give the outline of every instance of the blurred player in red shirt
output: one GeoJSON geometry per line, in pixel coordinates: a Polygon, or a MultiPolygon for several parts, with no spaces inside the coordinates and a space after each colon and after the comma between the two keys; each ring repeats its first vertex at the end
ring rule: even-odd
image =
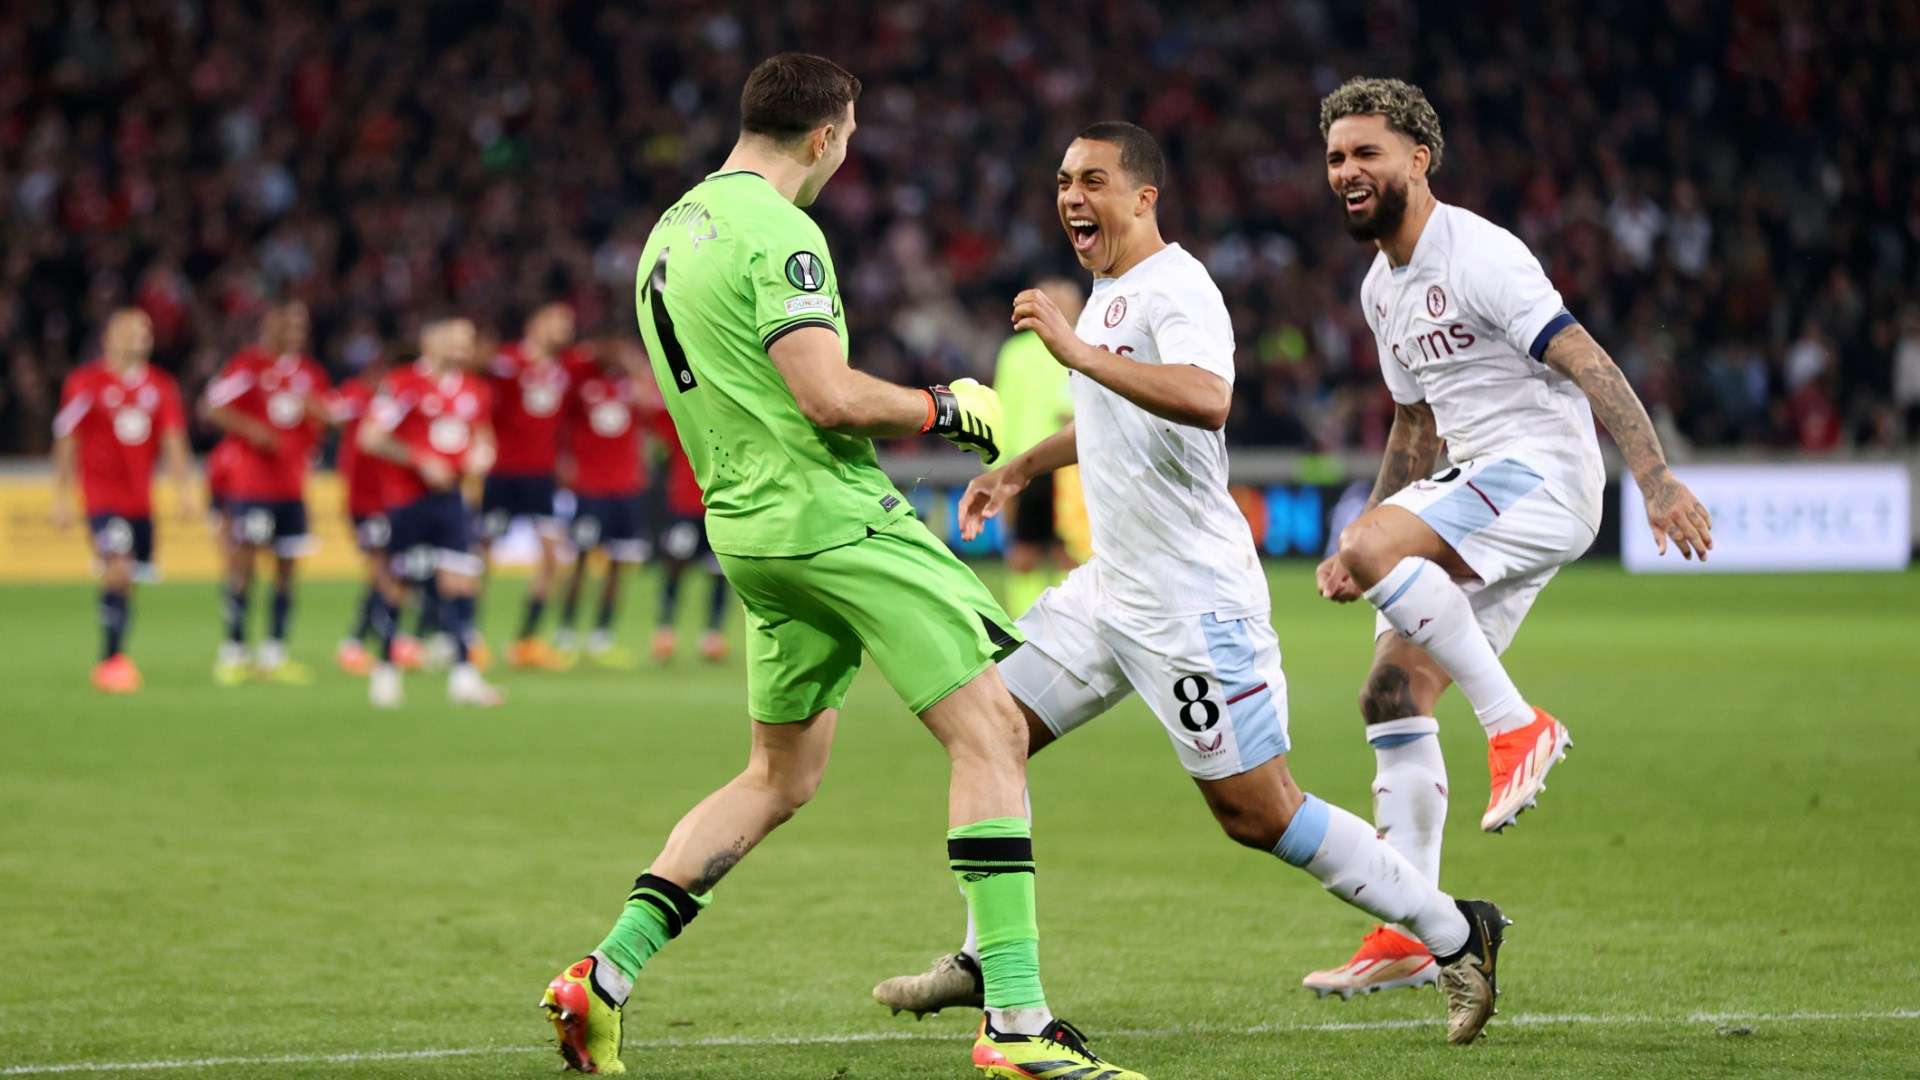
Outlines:
{"type": "Polygon", "coordinates": [[[223,607],[226,637],[215,660],[215,683],[232,687],[252,676],[301,686],[312,682],[311,669],[287,658],[286,647],[298,562],[311,548],[304,489],[310,459],[329,418],[330,381],[322,368],[306,352],[310,321],[306,304],[294,300],[269,309],[262,319],[259,343],[236,352],[205,391],[209,421],[224,432],[232,463],[225,516],[232,545],[223,607]],[[246,635],[249,594],[259,554],[269,551],[275,557],[275,583],[268,636],[250,663],[246,635]]]}
{"type": "Polygon", "coordinates": [[[545,604],[558,575],[560,546],[564,533],[555,511],[560,426],[574,364],[570,352],[575,333],[574,313],[567,303],[549,303],[536,310],[526,323],[522,339],[501,348],[487,369],[493,393],[492,419],[500,454],[484,485],[481,507],[482,536],[489,548],[507,532],[515,519],[528,519],[534,527],[540,548],[539,562],[529,588],[519,633],[508,657],[515,667],[557,669],[566,666],[565,660],[536,635],[545,604]]]}
{"type": "MultiPolygon", "coordinates": [[[[233,546],[229,519],[237,444],[234,440],[222,439],[208,455],[205,464],[210,529],[214,537],[218,554],[218,566],[227,566],[231,562],[233,546]]],[[[210,413],[203,394],[201,405],[201,418],[211,425],[210,413]]]]}
{"type": "MultiPolygon", "coordinates": [[[[431,578],[437,583],[442,628],[451,636],[456,658],[449,675],[448,694],[453,703],[486,706],[502,704],[503,695],[483,680],[470,658],[469,641],[477,589],[485,564],[475,550],[471,517],[460,490],[461,481],[485,475],[494,460],[490,387],[477,372],[476,330],[470,319],[452,318],[430,322],[422,329],[420,361],[388,375],[382,382],[356,435],[360,450],[399,466],[387,471],[384,502],[388,509],[388,563],[415,580],[431,578]]],[[[402,686],[393,651],[396,619],[381,620],[381,652],[370,676],[370,700],[376,707],[395,708],[402,702],[402,686]]],[[[396,592],[387,598],[397,612],[402,598],[396,592]]]]}
{"type": "Polygon", "coordinates": [[[657,553],[664,562],[659,615],[651,650],[655,660],[665,664],[678,651],[677,610],[682,573],[697,564],[710,583],[706,629],[699,644],[702,657],[716,663],[726,660],[728,649],[724,626],[730,591],[718,561],[708,543],[704,526],[705,512],[703,493],[668,412],[663,407],[651,418],[655,436],[669,454],[659,469],[663,491],[663,515],[657,535],[657,553]]]}
{"type": "MultiPolygon", "coordinates": [[[[385,354],[376,354],[360,373],[341,382],[331,399],[331,417],[340,430],[336,467],[344,488],[346,513],[365,566],[366,584],[351,628],[336,648],[336,665],[350,675],[367,676],[375,660],[364,644],[370,636],[384,637],[384,619],[398,620],[400,613],[387,607],[386,596],[397,591],[388,577],[386,552],[390,536],[385,500],[387,471],[400,467],[359,449],[358,431],[389,368],[385,354]]],[[[396,632],[394,649],[396,665],[405,670],[419,665],[419,642],[396,632]]]]}
{"type": "Polygon", "coordinates": [[[643,427],[653,414],[665,412],[649,377],[640,376],[646,362],[632,343],[610,340],[594,351],[594,356],[573,359],[571,386],[563,416],[561,469],[577,500],[570,533],[578,555],[565,590],[557,642],[561,654],[571,661],[578,605],[592,552],[603,551],[607,563],[594,630],[587,640],[586,658],[601,666],[624,669],[633,667],[633,654],[611,640],[623,567],[645,562],[651,551],[645,525],[643,427]]]}
{"type": "Polygon", "coordinates": [[[102,658],[92,672],[93,686],[107,693],[131,693],[141,686],[140,673],[123,651],[133,581],[150,575],[154,546],[150,481],[157,456],[163,453],[176,484],[182,511],[192,503],[191,468],[182,402],[174,378],[149,364],[154,335],[148,315],[129,307],[113,313],[102,334],[102,357],[74,369],[64,382],[60,409],[55,419],[53,519],[57,528],[71,527],[75,470],[103,582],[99,613],[103,636],[102,658]]]}

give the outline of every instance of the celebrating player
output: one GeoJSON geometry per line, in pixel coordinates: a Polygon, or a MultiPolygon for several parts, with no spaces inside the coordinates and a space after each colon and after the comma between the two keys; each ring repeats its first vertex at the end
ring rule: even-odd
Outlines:
{"type": "Polygon", "coordinates": [[[864,652],[946,748],[951,760],[948,856],[980,927],[987,1016],[973,1050],[973,1064],[1006,1077],[1045,1060],[1045,1074],[1132,1080],[1139,1074],[1100,1066],[1071,1025],[1053,1019],[1040,986],[1030,828],[1022,802],[1025,756],[1019,715],[992,663],[1017,643],[989,592],[921,523],[878,465],[871,439],[935,432],[993,461],[999,408],[993,392],[969,380],[917,390],[888,383],[849,368],[837,276],[819,228],[803,212],[846,156],[860,83],[837,65],[815,56],[782,53],[754,68],[741,95],[741,136],[725,164],[661,214],[643,250],[637,282],[639,323],[657,378],[706,496],[709,539],[747,611],[752,750],[745,770],[683,817],[635,888],[602,945],[552,981],[543,1000],[569,1068],[619,1073],[620,1011],[645,963],[709,904],[714,886],[748,851],[810,798],[826,765],[837,716],[864,652]]]}
{"type": "Polygon", "coordinates": [[[662,562],[660,605],[650,653],[657,662],[668,662],[678,650],[678,607],[686,574],[697,567],[708,582],[706,626],[699,643],[700,655],[711,664],[725,661],[729,650],[724,628],[731,590],[707,539],[704,498],[694,469],[669,415],[663,410],[654,417],[655,433],[669,452],[659,471],[663,478],[662,515],[657,533],[656,553],[662,562]]]}
{"type": "MultiPolygon", "coordinates": [[[[1491,902],[1454,900],[1418,874],[1360,818],[1299,789],[1289,772],[1285,687],[1266,583],[1247,523],[1228,491],[1224,433],[1234,376],[1232,323],[1222,297],[1198,259],[1161,238],[1155,213],[1166,166],[1152,135],[1130,123],[1090,125],[1069,145],[1057,176],[1059,218],[1078,260],[1096,276],[1088,302],[1074,326],[1045,291],[1027,290],[1013,302],[1014,329],[1034,331],[1055,358],[1072,371],[1073,422],[1004,466],[975,479],[961,499],[961,531],[970,538],[1038,475],[1079,462],[1094,539],[1094,557],[1041,597],[1018,624],[1028,643],[999,666],[1021,708],[1036,752],[1137,692],[1155,713],[1215,817],[1231,838],[1309,872],[1336,896],[1383,919],[1407,924],[1442,960],[1450,1042],[1471,1042],[1493,1013],[1495,960],[1505,919],[1491,902]]],[[[922,1012],[976,1001],[978,956],[985,945],[970,924],[965,947],[924,974],[887,980],[873,989],[882,1004],[922,1012]]]]}
{"type": "Polygon", "coordinates": [[[309,459],[329,416],[330,383],[323,369],[304,353],[310,320],[306,306],[296,300],[270,309],[262,319],[260,343],[236,353],[206,390],[209,420],[223,431],[232,463],[225,518],[232,537],[223,609],[226,637],[215,662],[214,677],[217,684],[232,687],[256,672],[261,678],[299,685],[312,681],[306,666],[289,660],[285,648],[298,561],[311,547],[304,490],[309,459]],[[269,636],[249,666],[246,633],[249,593],[259,553],[271,550],[276,560],[269,636]]]}
{"type": "Polygon", "coordinates": [[[569,530],[578,555],[564,593],[558,640],[560,653],[570,661],[572,632],[592,552],[604,552],[606,565],[595,628],[588,641],[587,657],[597,664],[618,669],[632,667],[631,653],[614,645],[611,632],[624,567],[644,563],[650,552],[644,523],[642,445],[643,419],[661,406],[627,364],[642,364],[630,342],[624,350],[610,342],[574,362],[561,431],[562,465],[577,502],[569,530]]]}
{"type": "MultiPolygon", "coordinates": [[[[1067,369],[1057,362],[1034,333],[1020,332],[1004,343],[997,357],[994,385],[1007,407],[1005,452],[1011,456],[1024,452],[1071,421],[1072,402],[1067,369]]],[[[1052,472],[1036,475],[1010,507],[1012,536],[1006,552],[1008,611],[1021,615],[1073,564],[1056,526],[1056,491],[1052,472]]],[[[1082,309],[1082,292],[1077,283],[1058,277],[1040,282],[1036,287],[1049,296],[1068,322],[1077,320],[1082,309]]]]}
{"type": "MultiPolygon", "coordinates": [[[[1360,700],[1367,738],[1376,751],[1375,826],[1428,880],[1437,880],[1448,794],[1433,705],[1449,683],[1459,684],[1489,738],[1490,797],[1480,827],[1497,833],[1533,804],[1551,768],[1571,743],[1565,726],[1524,698],[1498,659],[1547,581],[1589,547],[1600,524],[1603,468],[1592,421],[1596,412],[1620,447],[1644,495],[1657,544],[1703,560],[1712,544],[1706,508],[1670,472],[1648,416],[1621,372],[1568,311],[1536,259],[1518,238],[1471,212],[1436,201],[1429,184],[1445,149],[1438,117],[1420,90],[1396,79],[1352,79],[1326,98],[1320,107],[1328,177],[1352,236],[1379,249],[1360,294],[1396,410],[1379,475],[1365,513],[1341,534],[1339,550],[1318,567],[1319,591],[1339,603],[1365,597],[1376,609],[1374,662],[1360,700]],[[1452,465],[1427,477],[1443,441],[1452,465]]],[[[1371,932],[1347,964],[1306,976],[1307,987],[1341,995],[1433,981],[1432,957],[1393,926],[1371,932]]]]}
{"type": "Polygon", "coordinates": [[[482,532],[488,546],[505,534],[515,519],[527,519],[533,527],[539,547],[538,563],[528,588],[519,632],[507,656],[514,667],[552,670],[567,666],[565,660],[536,635],[546,602],[559,573],[559,547],[564,531],[555,511],[560,422],[574,365],[566,354],[574,340],[575,320],[570,305],[551,302],[538,309],[527,322],[521,341],[504,346],[488,368],[493,395],[493,424],[500,456],[485,481],[481,505],[482,532]]]}
{"type": "MultiPolygon", "coordinates": [[[[488,385],[476,372],[476,329],[470,320],[449,317],[429,323],[420,331],[421,357],[416,364],[392,373],[383,382],[356,436],[361,450],[399,466],[386,472],[390,564],[397,560],[414,580],[431,579],[437,584],[442,627],[451,638],[456,657],[448,678],[448,698],[456,704],[492,706],[503,703],[502,693],[484,681],[471,660],[469,644],[475,594],[484,565],[476,553],[469,511],[460,489],[462,481],[485,475],[494,458],[488,385]]],[[[398,618],[382,620],[380,654],[369,679],[369,698],[375,707],[392,708],[402,704],[402,685],[393,650],[398,618]]],[[[390,606],[397,612],[401,597],[389,595],[390,606]]]]}
{"type": "Polygon", "coordinates": [[[192,503],[190,455],[185,438],[185,416],[173,377],[149,364],[154,334],[149,316],[135,307],[113,312],[102,333],[102,357],[74,369],[66,379],[54,425],[53,522],[60,529],[71,526],[75,469],[102,579],[99,615],[103,638],[102,657],[90,675],[94,686],[105,693],[124,694],[140,689],[141,674],[122,649],[130,618],[130,598],[134,581],[151,574],[155,538],[152,517],[151,478],[157,456],[164,452],[183,512],[192,503]]]}

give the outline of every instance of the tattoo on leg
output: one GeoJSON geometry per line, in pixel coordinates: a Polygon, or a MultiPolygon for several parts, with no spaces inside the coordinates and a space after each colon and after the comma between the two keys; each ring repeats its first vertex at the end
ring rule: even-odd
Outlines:
{"type": "Polygon", "coordinates": [[[1372,671],[1361,701],[1363,716],[1367,725],[1420,715],[1413,699],[1409,674],[1406,669],[1395,664],[1386,664],[1372,671]]]}
{"type": "Polygon", "coordinates": [[[690,894],[699,895],[710,891],[741,859],[749,848],[747,840],[742,837],[736,839],[725,849],[710,857],[701,873],[686,889],[690,894]]]}

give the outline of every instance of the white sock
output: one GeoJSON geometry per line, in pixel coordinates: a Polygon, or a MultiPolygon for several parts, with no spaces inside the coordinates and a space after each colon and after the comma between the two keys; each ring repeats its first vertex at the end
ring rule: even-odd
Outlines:
{"type": "Polygon", "coordinates": [[[596,962],[593,969],[592,980],[604,993],[619,1005],[624,1005],[630,996],[634,985],[633,979],[625,974],[617,965],[597,949],[591,955],[596,962]]]}
{"type": "Polygon", "coordinates": [[[1048,1007],[1010,1008],[987,1007],[985,1011],[993,1028],[997,1031],[1009,1034],[1038,1035],[1052,1023],[1053,1015],[1048,1007]]]}
{"type": "MultiPolygon", "coordinates": [[[[979,956],[978,941],[978,930],[971,907],[967,905],[967,915],[965,936],[960,952],[977,960],[979,956]]],[[[1032,818],[1030,788],[1023,791],[1023,799],[1027,817],[1030,823],[1032,818]]],[[[964,888],[960,889],[964,901],[965,894],[964,888]]],[[[1004,1027],[999,1030],[1009,1030],[1004,1027]]]]}
{"type": "Polygon", "coordinates": [[[1468,923],[1451,898],[1426,879],[1391,846],[1379,838],[1365,821],[1308,793],[1273,853],[1283,860],[1312,874],[1328,891],[1386,923],[1404,925],[1438,957],[1453,954],[1465,945],[1469,932],[1468,923]]]}
{"type": "Polygon", "coordinates": [[[1374,823],[1378,834],[1428,880],[1438,885],[1444,824],[1448,806],[1447,780],[1436,718],[1423,716],[1405,718],[1366,725],[1366,735],[1376,754],[1376,776],[1372,784],[1374,823]]]}
{"type": "Polygon", "coordinates": [[[1404,638],[1421,647],[1444,669],[1468,699],[1489,738],[1533,723],[1534,714],[1505,670],[1479,626],[1466,595],[1437,564],[1421,557],[1406,557],[1364,594],[1404,638]]]}

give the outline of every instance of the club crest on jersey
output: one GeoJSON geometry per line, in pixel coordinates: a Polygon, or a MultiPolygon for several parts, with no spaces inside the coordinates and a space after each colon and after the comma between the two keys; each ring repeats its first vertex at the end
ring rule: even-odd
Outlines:
{"type": "Polygon", "coordinates": [[[588,418],[591,429],[600,436],[610,438],[623,434],[628,428],[631,418],[630,412],[627,406],[615,400],[606,400],[598,403],[589,410],[588,418]]]}
{"type": "Polygon", "coordinates": [[[1429,288],[1426,295],[1426,305],[1430,315],[1435,318],[1439,317],[1445,312],[1447,302],[1445,293],[1438,284],[1429,288]]]}
{"type": "Polygon", "coordinates": [[[1125,297],[1117,297],[1109,305],[1104,316],[1104,325],[1108,328],[1114,328],[1124,319],[1127,311],[1127,302],[1125,297]]]}
{"type": "Polygon", "coordinates": [[[152,429],[152,422],[149,413],[138,408],[129,407],[116,410],[113,416],[112,426],[116,436],[123,445],[139,445],[147,441],[152,429]]]}
{"type": "Polygon", "coordinates": [[[824,266],[820,259],[810,252],[800,251],[790,256],[785,264],[785,275],[790,284],[797,288],[810,292],[817,292],[824,286],[825,280],[824,266]]]}

